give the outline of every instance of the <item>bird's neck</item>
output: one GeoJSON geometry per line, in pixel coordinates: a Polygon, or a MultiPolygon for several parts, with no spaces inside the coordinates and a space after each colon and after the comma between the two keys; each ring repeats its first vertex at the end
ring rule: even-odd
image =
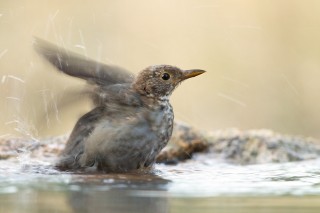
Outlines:
{"type": "Polygon", "coordinates": [[[160,97],[154,97],[144,96],[144,101],[142,102],[146,103],[144,104],[150,108],[155,109],[159,108],[163,108],[163,106],[171,105],[170,104],[169,99],[170,98],[166,96],[160,97]]]}

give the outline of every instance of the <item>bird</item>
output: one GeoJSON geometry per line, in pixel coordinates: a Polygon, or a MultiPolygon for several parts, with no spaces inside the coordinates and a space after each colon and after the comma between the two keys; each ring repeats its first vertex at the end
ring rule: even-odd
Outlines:
{"type": "Polygon", "coordinates": [[[153,167],[157,155],[167,144],[172,134],[174,119],[173,109],[169,100],[172,93],[181,82],[204,73],[206,71],[199,69],[192,69],[184,70],[172,65],[153,65],[145,68],[135,76],[127,70],[117,66],[104,64],[72,52],[47,41],[35,37],[33,42],[35,50],[44,58],[60,71],[68,75],[86,80],[90,87],[89,93],[93,101],[93,109],[81,117],[76,123],[71,133],[64,149],[60,154],[59,159],[56,163],[56,168],[65,171],[99,171],[109,173],[119,173],[149,169],[153,167]]]}

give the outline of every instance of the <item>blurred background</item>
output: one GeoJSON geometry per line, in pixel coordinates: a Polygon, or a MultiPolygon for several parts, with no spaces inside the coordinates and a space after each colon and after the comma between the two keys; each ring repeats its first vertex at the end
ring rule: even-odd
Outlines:
{"type": "Polygon", "coordinates": [[[288,134],[311,136],[319,138],[320,116],[318,112],[320,105],[320,0],[292,0],[288,1],[278,0],[196,0],[135,0],[62,1],[12,0],[0,2],[0,136],[44,137],[69,133],[78,118],[91,108],[87,99],[77,97],[75,92],[81,90],[84,85],[83,81],[59,73],[35,53],[32,47],[33,36],[39,37],[96,60],[125,67],[135,73],[152,64],[172,64],[186,69],[197,68],[207,70],[206,74],[185,82],[176,90],[171,98],[177,120],[183,121],[200,129],[213,130],[234,127],[242,129],[258,129],[265,128],[288,134]]]}

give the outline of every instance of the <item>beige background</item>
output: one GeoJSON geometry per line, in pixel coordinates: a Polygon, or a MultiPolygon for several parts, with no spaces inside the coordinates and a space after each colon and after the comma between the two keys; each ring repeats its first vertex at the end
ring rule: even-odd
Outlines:
{"type": "Polygon", "coordinates": [[[136,73],[150,64],[170,64],[185,68],[198,68],[208,70],[206,74],[183,83],[175,92],[171,99],[177,118],[202,129],[211,130],[233,127],[244,129],[269,128],[283,133],[296,134],[319,137],[320,116],[318,112],[320,105],[320,1],[314,0],[214,0],[163,0],[71,1],[61,1],[12,0],[0,2],[0,135],[20,135],[26,137],[35,137],[62,134],[70,131],[78,117],[89,109],[89,104],[83,100],[75,101],[74,92],[82,88],[83,82],[58,73],[34,53],[31,36],[35,35],[97,60],[122,66],[136,73]],[[69,99],[73,104],[60,106],[69,99]]]}

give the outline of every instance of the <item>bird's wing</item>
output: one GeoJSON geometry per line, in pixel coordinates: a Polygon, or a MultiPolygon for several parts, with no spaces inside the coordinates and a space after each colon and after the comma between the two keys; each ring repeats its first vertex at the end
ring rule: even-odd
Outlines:
{"type": "Polygon", "coordinates": [[[68,140],[65,148],[61,154],[60,160],[56,165],[62,169],[73,169],[79,167],[79,165],[77,165],[77,159],[82,153],[83,155],[85,142],[91,133],[94,129],[97,122],[101,117],[103,113],[104,109],[103,107],[98,107],[82,116],[78,121],[75,126],[68,140]]]}
{"type": "Polygon", "coordinates": [[[69,51],[63,48],[41,39],[34,37],[34,46],[35,50],[53,65],[61,71],[71,76],[77,77],[86,80],[91,84],[96,84],[100,86],[105,86],[120,83],[131,83],[134,77],[131,73],[124,69],[116,66],[107,65],[84,57],[78,54],[69,51]]]}
{"type": "Polygon", "coordinates": [[[86,144],[83,155],[79,158],[79,163],[81,167],[87,167],[93,164],[93,162],[98,163],[98,167],[103,170],[110,171],[126,171],[138,168],[142,164],[146,163],[146,166],[153,162],[155,158],[155,153],[157,153],[157,142],[158,140],[156,135],[152,130],[149,122],[142,116],[133,115],[131,118],[123,115],[120,113],[113,113],[113,117],[110,119],[101,121],[90,134],[86,140],[86,144]]]}

